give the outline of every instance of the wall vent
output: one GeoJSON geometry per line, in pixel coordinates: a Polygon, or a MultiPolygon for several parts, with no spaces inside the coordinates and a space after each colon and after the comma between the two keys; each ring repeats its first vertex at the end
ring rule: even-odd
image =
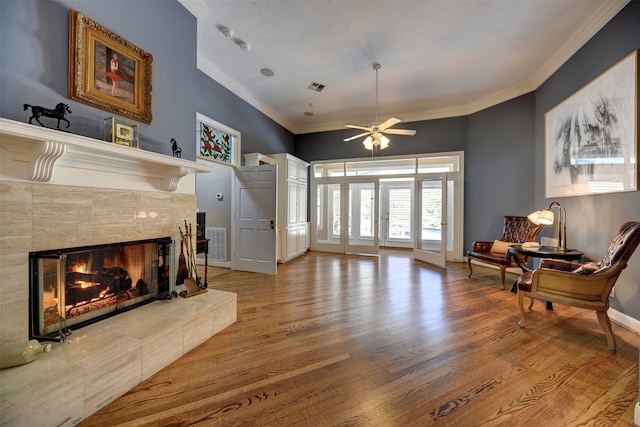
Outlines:
{"type": "Polygon", "coordinates": [[[209,245],[208,260],[213,261],[227,261],[227,229],[223,227],[207,227],[205,231],[206,238],[209,239],[209,245]]]}
{"type": "Polygon", "coordinates": [[[320,92],[325,88],[325,85],[320,83],[312,82],[308,87],[308,89],[313,91],[320,92]]]}

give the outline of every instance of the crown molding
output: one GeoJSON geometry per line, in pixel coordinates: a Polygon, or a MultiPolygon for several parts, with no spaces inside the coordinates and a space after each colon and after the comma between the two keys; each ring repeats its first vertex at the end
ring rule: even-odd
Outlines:
{"type": "Polygon", "coordinates": [[[533,79],[534,91],[541,85],[581,48],[631,1],[629,0],[611,0],[602,4],[597,13],[593,14],[589,20],[585,21],[579,31],[574,34],[574,37],[566,41],[562,47],[549,60],[540,70],[533,79]]]}
{"type": "Polygon", "coordinates": [[[203,15],[207,8],[206,4],[204,0],[178,0],[189,12],[197,18],[199,18],[203,15]]]}
{"type": "Polygon", "coordinates": [[[267,105],[261,102],[254,97],[233,79],[221,71],[203,56],[198,53],[197,60],[197,68],[208,76],[255,108],[286,129],[295,134],[298,129],[291,123],[267,105]]]}

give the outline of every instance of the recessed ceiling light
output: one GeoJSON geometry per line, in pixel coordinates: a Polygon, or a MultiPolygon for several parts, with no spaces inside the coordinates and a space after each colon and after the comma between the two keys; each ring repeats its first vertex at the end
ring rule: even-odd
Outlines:
{"type": "Polygon", "coordinates": [[[313,91],[320,92],[325,88],[325,85],[320,83],[314,82],[312,82],[308,87],[308,89],[313,91]]]}
{"type": "Polygon", "coordinates": [[[260,69],[260,73],[264,76],[269,77],[273,77],[274,75],[274,71],[269,68],[265,68],[267,67],[260,69]]]}
{"type": "Polygon", "coordinates": [[[249,45],[245,42],[243,40],[236,38],[234,38],[232,39],[235,44],[239,46],[242,51],[248,51],[249,49],[249,45]]]}
{"type": "Polygon", "coordinates": [[[233,34],[232,30],[225,26],[221,25],[216,25],[217,28],[225,37],[230,38],[233,34]]]}

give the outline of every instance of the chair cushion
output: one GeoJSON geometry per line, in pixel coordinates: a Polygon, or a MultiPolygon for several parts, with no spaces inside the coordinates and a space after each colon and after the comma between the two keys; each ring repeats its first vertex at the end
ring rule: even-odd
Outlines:
{"type": "Polygon", "coordinates": [[[512,265],[512,262],[510,258],[506,258],[504,254],[499,254],[487,252],[468,251],[466,256],[470,257],[496,264],[508,266],[512,265]]]}
{"type": "Polygon", "coordinates": [[[572,273],[582,274],[583,275],[589,275],[595,272],[600,270],[601,266],[600,267],[600,263],[592,262],[588,262],[583,264],[579,267],[572,271],[572,273]]]}
{"type": "Polygon", "coordinates": [[[531,291],[532,283],[532,272],[525,272],[521,274],[517,280],[517,284],[518,290],[523,290],[521,291],[529,292],[531,291]]]}
{"type": "Polygon", "coordinates": [[[509,247],[510,246],[517,244],[517,243],[503,241],[501,240],[494,240],[494,241],[491,247],[490,252],[495,254],[504,255],[509,247]]]}

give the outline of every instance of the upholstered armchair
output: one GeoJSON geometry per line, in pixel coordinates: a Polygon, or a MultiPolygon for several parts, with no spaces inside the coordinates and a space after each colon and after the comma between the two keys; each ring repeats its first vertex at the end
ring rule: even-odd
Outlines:
{"type": "MultiPolygon", "coordinates": [[[[518,267],[507,252],[508,246],[516,244],[521,244],[534,241],[542,229],[544,225],[534,225],[527,217],[521,216],[504,216],[503,233],[499,239],[492,241],[477,241],[473,242],[471,250],[467,252],[467,257],[469,269],[469,278],[472,274],[472,259],[496,265],[500,268],[502,289],[505,290],[505,273],[507,268],[512,267],[518,267]]],[[[522,258],[521,262],[526,263],[526,258],[522,258]]]]}
{"type": "Polygon", "coordinates": [[[530,297],[531,301],[528,308],[532,310],[534,299],[539,299],[547,301],[596,311],[598,320],[606,338],[609,348],[615,352],[616,345],[607,311],[609,307],[609,296],[619,276],[640,242],[640,222],[627,222],[621,226],[617,236],[615,237],[602,261],[582,264],[568,261],[547,259],[542,260],[539,268],[531,272],[524,272],[517,281],[518,293],[518,302],[521,313],[521,319],[518,324],[522,328],[525,324],[525,311],[523,301],[525,297],[530,297]]]}

